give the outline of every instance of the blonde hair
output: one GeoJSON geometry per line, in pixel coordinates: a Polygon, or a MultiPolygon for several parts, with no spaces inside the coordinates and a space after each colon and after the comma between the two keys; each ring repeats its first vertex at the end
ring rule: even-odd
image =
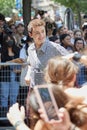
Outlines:
{"type": "Polygon", "coordinates": [[[39,19],[35,19],[31,20],[28,26],[28,30],[31,34],[34,27],[35,28],[38,26],[44,26],[45,28],[45,22],[43,20],[39,19]]]}
{"type": "Polygon", "coordinates": [[[52,83],[66,85],[71,82],[73,78],[78,71],[78,67],[76,66],[75,65],[75,64],[71,62],[71,61],[67,59],[67,60],[60,57],[56,57],[51,59],[48,61],[48,62],[47,66],[45,70],[45,79],[48,83],[52,83]]]}

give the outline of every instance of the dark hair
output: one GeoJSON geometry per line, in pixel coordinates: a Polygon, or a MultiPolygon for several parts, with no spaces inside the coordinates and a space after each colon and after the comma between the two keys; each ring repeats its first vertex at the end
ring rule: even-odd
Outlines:
{"type": "Polygon", "coordinates": [[[84,39],[87,40],[87,31],[84,36],[84,39]]]}
{"type": "Polygon", "coordinates": [[[5,16],[4,15],[0,13],[0,20],[5,21],[5,16]]]}
{"type": "Polygon", "coordinates": [[[63,34],[61,35],[60,36],[60,41],[62,44],[62,40],[63,40],[68,36],[72,37],[68,34],[63,34]]]}
{"type": "Polygon", "coordinates": [[[74,47],[75,51],[77,51],[76,46],[77,41],[79,40],[83,41],[83,49],[85,47],[84,40],[81,38],[76,38],[74,42],[74,47]]]}
{"type": "Polygon", "coordinates": [[[38,14],[41,16],[42,16],[46,13],[48,12],[43,10],[38,10],[38,14]]]}
{"type": "Polygon", "coordinates": [[[87,30],[87,24],[83,26],[82,28],[83,32],[86,28],[87,30]]]}
{"type": "Polygon", "coordinates": [[[1,53],[6,54],[7,54],[8,50],[7,48],[8,48],[6,41],[8,38],[9,36],[12,41],[13,39],[13,42],[12,51],[16,54],[18,54],[19,50],[17,46],[15,44],[15,40],[12,35],[5,34],[3,38],[3,46],[2,50],[3,52],[1,53]]]}
{"type": "Polygon", "coordinates": [[[87,18],[87,14],[86,13],[83,17],[83,19],[86,19],[87,18]]]}

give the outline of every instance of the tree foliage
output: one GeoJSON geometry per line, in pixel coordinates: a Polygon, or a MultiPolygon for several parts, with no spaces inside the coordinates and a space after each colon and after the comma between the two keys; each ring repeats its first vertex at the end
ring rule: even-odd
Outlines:
{"type": "Polygon", "coordinates": [[[15,0],[0,0],[0,13],[2,13],[6,16],[11,16],[12,14],[12,9],[15,8],[15,0]]]}
{"type": "Polygon", "coordinates": [[[87,11],[87,0],[52,0],[59,3],[60,3],[60,4],[72,9],[72,10],[76,16],[78,20],[78,24],[81,29],[81,22],[82,24],[81,20],[81,16],[82,12],[83,14],[87,13],[86,9],[87,11]]]}
{"type": "Polygon", "coordinates": [[[80,11],[80,12],[85,13],[87,8],[87,0],[52,0],[59,3],[62,5],[67,6],[65,7],[69,7],[74,11],[72,12],[77,12],[78,8],[80,11]]]}

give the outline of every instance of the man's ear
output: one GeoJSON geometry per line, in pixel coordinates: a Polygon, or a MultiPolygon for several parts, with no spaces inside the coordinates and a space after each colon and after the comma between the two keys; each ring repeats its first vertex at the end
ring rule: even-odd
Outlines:
{"type": "Polygon", "coordinates": [[[29,35],[32,39],[32,34],[33,33],[29,32],[29,35]]]}

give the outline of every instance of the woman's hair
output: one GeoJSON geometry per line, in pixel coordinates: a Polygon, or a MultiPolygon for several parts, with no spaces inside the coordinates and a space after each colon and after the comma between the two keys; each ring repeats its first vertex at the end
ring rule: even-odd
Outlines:
{"type": "Polygon", "coordinates": [[[46,68],[45,69],[45,80],[49,83],[53,83],[57,84],[68,85],[70,83],[77,72],[78,71],[78,67],[73,63],[71,61],[67,59],[68,60],[61,58],[63,57],[57,57],[53,58],[49,60],[46,68]]]}
{"type": "Polygon", "coordinates": [[[16,54],[18,54],[19,50],[15,43],[15,40],[13,36],[11,35],[5,34],[3,40],[4,38],[3,42],[2,53],[5,54],[6,53],[7,55],[8,51],[8,46],[6,41],[7,41],[9,37],[13,42],[12,51],[16,54]]]}
{"type": "MultiPolygon", "coordinates": [[[[87,122],[87,109],[85,113],[83,110],[83,109],[87,107],[87,105],[82,104],[82,98],[74,99],[76,98],[70,98],[61,88],[60,90],[60,85],[48,84],[44,84],[46,85],[39,85],[43,87],[45,86],[46,87],[51,87],[54,97],[56,101],[56,103],[58,107],[59,108],[64,107],[68,110],[70,117],[70,118],[72,122],[73,123],[77,126],[80,127],[86,124],[87,122]]],[[[30,99],[29,100],[30,104],[33,109],[33,110],[38,111],[38,105],[39,107],[38,102],[39,101],[36,101],[35,93],[33,91],[30,95],[30,99]]]]}
{"type": "Polygon", "coordinates": [[[76,125],[76,126],[81,127],[87,123],[87,109],[87,105],[82,103],[83,101],[83,96],[81,99],[81,97],[76,99],[74,98],[70,98],[62,89],[61,90],[59,85],[51,85],[53,94],[55,98],[58,108],[64,107],[68,110],[70,117],[71,122],[76,125]],[[84,108],[85,110],[86,112],[84,112],[84,108]]]}

